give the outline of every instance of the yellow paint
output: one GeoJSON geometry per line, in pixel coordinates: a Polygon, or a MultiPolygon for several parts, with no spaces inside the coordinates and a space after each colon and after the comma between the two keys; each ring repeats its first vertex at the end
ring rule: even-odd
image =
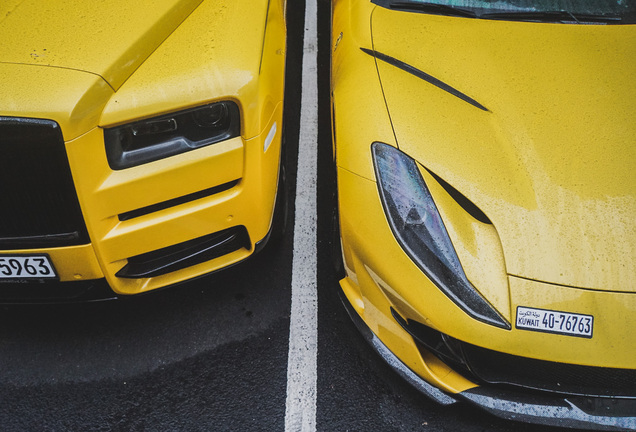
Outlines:
{"type": "Polygon", "coordinates": [[[74,70],[47,67],[35,65],[7,64],[0,62],[0,115],[6,116],[44,118],[56,121],[60,126],[65,140],[74,139],[97,125],[102,110],[107,101],[114,93],[108,84],[99,76],[74,70]]]}
{"type": "Polygon", "coordinates": [[[382,95],[373,58],[360,51],[360,47],[370,48],[371,44],[370,25],[368,14],[372,7],[369,1],[334,1],[333,47],[342,31],[343,35],[336,51],[332,53],[331,79],[334,108],[334,128],[336,135],[337,165],[370,179],[375,178],[371,160],[370,146],[376,140],[395,145],[395,141],[382,95]],[[361,15],[352,15],[350,9],[361,15]],[[368,18],[356,20],[359,16],[368,18]]]}
{"type": "Polygon", "coordinates": [[[567,25],[478,20],[396,12],[377,7],[373,16],[373,48],[426,72],[478,101],[491,111],[485,112],[416,77],[382,61],[378,62],[380,76],[399,147],[456,188],[481,208],[493,222],[502,242],[508,273],[547,282],[594,289],[635,292],[636,260],[627,258],[636,255],[636,174],[636,121],[636,81],[625,78],[636,74],[636,25],[567,25]]]}
{"type": "Polygon", "coordinates": [[[476,220],[461,207],[426,170],[420,169],[422,175],[437,206],[455,250],[467,278],[486,300],[510,323],[511,313],[508,282],[503,251],[496,229],[490,224],[486,224],[476,220]]]}
{"type": "Polygon", "coordinates": [[[636,342],[630,331],[636,324],[636,235],[634,219],[636,212],[636,121],[636,81],[625,79],[636,73],[636,26],[630,25],[609,26],[545,24],[479,20],[392,11],[361,0],[336,0],[332,7],[332,85],[334,157],[337,165],[340,229],[346,276],[341,282],[344,293],[369,328],[410,368],[422,378],[453,394],[475,386],[425,350],[420,351],[391,315],[391,307],[406,319],[416,320],[454,338],[503,353],[551,361],[619,368],[636,369],[636,342]],[[435,286],[407,256],[391,232],[379,198],[369,146],[377,141],[396,146],[417,161],[467,277],[476,288],[513,326],[509,331],[470,318],[435,286]],[[518,330],[514,325],[517,305],[591,315],[595,316],[594,337],[590,339],[518,330]],[[377,51],[404,62],[448,84],[489,108],[486,112],[413,75],[364,53],[361,48],[377,51]],[[493,224],[478,222],[455,201],[427,170],[434,172],[480,208],[493,224]]]}
{"type": "MultiPolygon", "coordinates": [[[[525,352],[532,346],[532,358],[597,366],[636,369],[636,347],[633,330],[636,319],[636,295],[629,293],[615,293],[569,288],[531,281],[510,276],[512,307],[523,306],[566,312],[585,314],[594,316],[593,339],[554,335],[547,335],[531,331],[517,330],[518,339],[508,341],[505,345],[506,351],[516,355],[525,352]]],[[[503,349],[503,343],[497,342],[503,349]]]]}
{"type": "Polygon", "coordinates": [[[260,1],[261,7],[255,7],[254,2],[249,0],[236,1],[206,1],[181,25],[125,83],[104,109],[100,125],[109,126],[129,122],[131,117],[142,118],[206,103],[213,98],[233,99],[239,103],[243,120],[242,135],[246,140],[262,133],[275,107],[282,98],[284,88],[285,32],[281,6],[278,2],[271,1],[262,65],[261,60],[266,13],[264,1],[260,1]]]}
{"type": "Polygon", "coordinates": [[[47,118],[59,123],[65,140],[69,162],[92,245],[81,246],[82,255],[73,248],[37,249],[36,253],[49,253],[63,280],[105,277],[116,293],[133,294],[166,286],[226,267],[247,258],[270,230],[276,193],[281,149],[286,36],[283,1],[250,0],[226,1],[173,0],[127,2],[117,1],[97,3],[64,0],[49,7],[33,0],[3,2],[0,6],[0,81],[0,116],[47,118]],[[241,136],[222,142],[127,169],[112,171],[106,159],[103,129],[222,100],[236,101],[241,113],[241,136]],[[114,277],[130,257],[240,225],[247,227],[251,246],[207,262],[155,278],[131,280],[114,277]],[[235,180],[237,185],[224,192],[121,222],[117,215],[217,186],[235,180]],[[267,151],[263,153],[264,143],[274,123],[277,130],[267,151]]]}
{"type": "Polygon", "coordinates": [[[0,26],[0,58],[2,62],[41,65],[86,71],[101,76],[116,90],[188,16],[203,0],[140,0],[136,1],[118,0],[103,2],[90,2],[74,0],[63,0],[48,4],[35,0],[26,0],[18,4],[6,4],[0,7],[0,17],[4,17],[0,26]]]}

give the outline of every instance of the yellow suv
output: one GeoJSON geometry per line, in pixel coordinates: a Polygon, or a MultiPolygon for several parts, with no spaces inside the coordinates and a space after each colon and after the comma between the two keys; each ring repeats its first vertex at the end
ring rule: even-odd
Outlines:
{"type": "Polygon", "coordinates": [[[274,224],[275,200],[284,205],[281,148],[286,39],[285,0],[181,0],[88,2],[76,0],[62,0],[50,5],[34,0],[7,0],[0,5],[0,231],[0,297],[35,297],[77,296],[106,284],[117,294],[137,294],[196,277],[242,261],[263,246],[274,224]]]}

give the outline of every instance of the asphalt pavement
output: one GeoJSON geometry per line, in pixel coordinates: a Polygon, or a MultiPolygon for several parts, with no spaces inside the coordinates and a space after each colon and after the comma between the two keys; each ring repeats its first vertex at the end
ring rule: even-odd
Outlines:
{"type": "MultiPolygon", "coordinates": [[[[286,139],[289,177],[292,183],[286,238],[239,265],[216,274],[150,294],[117,301],[76,305],[0,306],[0,431],[284,431],[285,426],[294,243],[294,208],[298,160],[298,146],[300,129],[304,1],[288,1],[289,34],[286,109],[286,139]]],[[[317,376],[315,406],[315,430],[322,431],[538,431],[558,430],[502,421],[462,404],[442,408],[419,394],[383,364],[354,328],[338,298],[338,282],[332,267],[332,237],[333,176],[329,111],[329,1],[318,0],[318,67],[317,294],[317,376]]]]}

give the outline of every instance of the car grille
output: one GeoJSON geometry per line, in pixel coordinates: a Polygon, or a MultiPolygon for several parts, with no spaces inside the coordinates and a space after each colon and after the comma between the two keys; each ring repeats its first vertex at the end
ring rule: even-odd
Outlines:
{"type": "Polygon", "coordinates": [[[467,378],[475,382],[498,386],[511,386],[534,390],[573,395],[607,397],[636,397],[636,370],[595,367],[545,361],[506,354],[462,342],[413,320],[406,320],[392,309],[392,313],[397,322],[413,337],[419,349],[423,349],[433,353],[467,378]]]}
{"type": "Polygon", "coordinates": [[[56,122],[47,120],[0,117],[0,250],[69,246],[90,243],[83,219],[71,174],[61,130],[56,122]]]}

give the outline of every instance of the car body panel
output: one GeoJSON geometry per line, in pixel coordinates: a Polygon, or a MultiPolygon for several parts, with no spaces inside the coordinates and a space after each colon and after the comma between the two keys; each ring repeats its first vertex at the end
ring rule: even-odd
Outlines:
{"type": "MultiPolygon", "coordinates": [[[[247,227],[254,244],[267,234],[272,219],[261,216],[272,214],[275,196],[280,147],[273,146],[262,152],[269,130],[250,140],[244,140],[239,137],[183,154],[120,171],[111,171],[105,158],[90,158],[103,150],[102,132],[99,128],[67,144],[74,177],[86,179],[78,185],[78,194],[83,210],[88,213],[87,226],[97,254],[109,271],[105,271],[108,282],[115,291],[127,294],[148,290],[161,285],[168,279],[175,283],[203,273],[194,267],[173,281],[174,276],[167,275],[157,278],[130,280],[117,278],[113,275],[126,264],[126,258],[196,238],[203,231],[216,232],[239,224],[247,227]],[[125,221],[119,220],[118,215],[230,182],[238,179],[238,184],[232,188],[211,196],[125,221]]],[[[237,252],[200,267],[217,269],[244,259],[254,250],[237,252]]],[[[275,123],[282,124],[282,103],[270,118],[270,131],[275,123]]],[[[278,141],[281,131],[277,130],[278,141]]]]}
{"type": "MultiPolygon", "coordinates": [[[[448,300],[434,285],[423,287],[419,269],[413,265],[395,258],[403,252],[395,240],[381,212],[381,204],[377,198],[377,187],[375,183],[340,167],[338,171],[339,193],[339,205],[344,261],[348,276],[340,282],[345,294],[357,312],[369,327],[407,367],[449,392],[456,393],[476,386],[431,355],[424,361],[409,334],[400,327],[390,313],[391,306],[410,318],[416,317],[428,324],[436,325],[435,317],[429,319],[416,311],[418,303],[425,302],[436,310],[442,311],[448,300]],[[399,284],[393,282],[400,275],[408,281],[399,285],[409,286],[414,280],[420,289],[398,290],[391,288],[399,284]],[[384,247],[382,255],[377,254],[372,246],[366,241],[371,236],[384,247]],[[362,205],[367,212],[359,212],[362,205]]],[[[465,319],[458,310],[452,310],[443,317],[449,322],[465,319]]],[[[503,330],[492,328],[496,332],[503,330]]]]}
{"type": "Polygon", "coordinates": [[[74,139],[96,126],[106,103],[115,92],[100,76],[80,71],[61,68],[53,68],[35,65],[0,63],[0,115],[15,117],[46,118],[56,121],[60,126],[65,140],[74,139]]]}
{"type": "Polygon", "coordinates": [[[332,49],[333,64],[332,69],[332,103],[339,108],[333,110],[333,128],[336,133],[345,135],[339,138],[348,144],[339,146],[335,155],[338,165],[371,180],[375,178],[371,161],[370,145],[375,140],[381,140],[386,143],[395,145],[395,139],[386,107],[383,98],[381,85],[377,79],[377,72],[374,60],[360,50],[360,46],[371,45],[370,19],[352,19],[358,17],[368,17],[373,5],[366,1],[334,2],[334,29],[340,29],[333,32],[332,49]],[[338,13],[339,8],[345,9],[338,13]]]}
{"type": "Polygon", "coordinates": [[[636,262],[623,259],[636,254],[636,228],[633,222],[636,209],[635,144],[636,82],[624,79],[636,73],[636,66],[625,59],[636,58],[636,26],[585,26],[479,20],[394,12],[380,7],[373,13],[374,49],[420,69],[482,103],[490,112],[485,112],[420,79],[379,59],[378,70],[400,148],[462,192],[491,219],[501,239],[509,274],[555,284],[610,291],[635,292],[636,262]]]}
{"type": "Polygon", "coordinates": [[[524,338],[508,341],[507,348],[520,353],[532,346],[532,357],[540,359],[560,362],[628,369],[636,368],[636,348],[634,344],[633,325],[636,309],[636,296],[630,293],[613,293],[552,285],[511,276],[509,279],[511,287],[511,299],[513,308],[530,304],[537,308],[560,311],[568,311],[595,316],[593,337],[589,339],[568,336],[550,335],[555,337],[541,337],[539,332],[517,330],[524,333],[524,338]],[[547,342],[551,346],[544,346],[547,342]]]}
{"type": "Polygon", "coordinates": [[[454,304],[437,286],[427,279],[412,261],[402,258],[403,250],[395,239],[382,210],[376,183],[339,168],[339,207],[344,259],[347,272],[348,290],[360,299],[354,307],[383,342],[395,353],[391,340],[408,336],[395,321],[390,310],[390,306],[404,317],[427,325],[459,340],[476,343],[485,348],[509,354],[561,362],[619,368],[636,368],[636,346],[628,341],[633,340],[631,331],[636,305],[636,296],[630,293],[613,293],[565,287],[531,281],[511,276],[507,278],[511,288],[508,317],[512,317],[513,326],[517,306],[595,315],[594,336],[590,339],[541,333],[518,329],[506,330],[482,323],[470,317],[454,304]],[[382,245],[382,253],[378,253],[376,243],[382,245]],[[358,211],[363,207],[365,212],[358,211]]]}
{"type": "Polygon", "coordinates": [[[101,76],[116,90],[146,59],[196,8],[203,0],[115,1],[95,3],[72,0],[57,1],[52,5],[33,0],[16,2],[4,2],[0,10],[0,16],[4,16],[0,30],[0,56],[2,62],[41,65],[86,71],[101,76]]]}
{"type": "Polygon", "coordinates": [[[100,123],[104,126],[112,126],[128,122],[131,117],[143,118],[175,110],[175,106],[183,109],[209,102],[209,95],[218,95],[238,101],[244,121],[241,133],[248,140],[260,134],[268,124],[273,111],[282,98],[284,87],[285,46],[280,43],[285,39],[282,2],[272,0],[270,6],[271,14],[261,7],[249,15],[244,12],[255,7],[246,0],[237,2],[204,2],[153,54],[122,87],[105,107],[100,123]]]}
{"type": "MultiPolygon", "coordinates": [[[[542,364],[546,368],[591,368],[597,373],[627,374],[633,382],[636,365],[636,346],[631,330],[636,323],[634,207],[636,196],[634,129],[635,85],[624,78],[634,75],[635,27],[548,24],[479,20],[389,10],[366,0],[336,0],[332,6],[332,129],[337,178],[338,211],[344,278],[339,282],[350,315],[382,358],[413,383],[404,367],[457,400],[466,400],[501,417],[550,425],[620,430],[636,428],[636,417],[624,411],[636,408],[636,398],[577,396],[555,390],[528,391],[522,385],[489,385],[437,349],[429,347],[411,325],[415,322],[451,350],[465,343],[497,356],[542,364]],[[378,142],[395,147],[414,159],[466,276],[477,292],[511,325],[507,330],[471,317],[425,275],[400,244],[387,217],[378,186],[371,145],[378,142]],[[586,337],[540,332],[516,327],[518,307],[532,308],[594,316],[593,335],[586,337]]],[[[415,386],[440,403],[450,403],[416,382],[415,386]]]]}
{"type": "Polygon", "coordinates": [[[472,284],[508,322],[512,322],[513,310],[510,303],[510,289],[507,275],[506,262],[501,242],[496,228],[491,224],[482,223],[469,214],[458,203],[428,171],[420,167],[420,173],[423,177],[435,202],[463,269],[468,279],[472,284]]]}
{"type": "MultiPolygon", "coordinates": [[[[247,258],[265,241],[272,226],[282,148],[286,36],[284,0],[223,2],[167,0],[151,7],[144,2],[129,3],[111,2],[93,9],[81,2],[63,1],[40,30],[19,32],[10,37],[27,33],[31,39],[11,45],[0,41],[0,116],[50,119],[58,123],[63,135],[70,168],[91,243],[80,248],[73,247],[7,250],[1,254],[44,253],[50,256],[62,282],[104,277],[116,294],[135,294],[167,286],[227,267],[247,258]],[[103,129],[217,102],[230,100],[238,105],[241,119],[240,135],[217,143],[124,169],[112,169],[106,156],[103,129]],[[230,228],[244,226],[249,237],[248,245],[225,255],[160,276],[132,278],[116,277],[131,257],[153,252],[230,228]],[[25,46],[47,47],[47,56],[32,56],[25,46]],[[106,25],[125,12],[129,16],[118,25],[106,25]],[[82,39],[75,44],[66,43],[70,37],[82,39]],[[85,40],[76,36],[76,31],[86,32],[85,40]],[[195,195],[207,190],[211,192],[200,198],[195,195]],[[86,16],[82,23],[72,22],[86,16]],[[48,39],[43,30],[52,33],[48,39]]],[[[30,1],[2,4],[6,15],[1,33],[25,25],[32,13],[34,20],[46,20],[45,9],[30,1]]]]}

